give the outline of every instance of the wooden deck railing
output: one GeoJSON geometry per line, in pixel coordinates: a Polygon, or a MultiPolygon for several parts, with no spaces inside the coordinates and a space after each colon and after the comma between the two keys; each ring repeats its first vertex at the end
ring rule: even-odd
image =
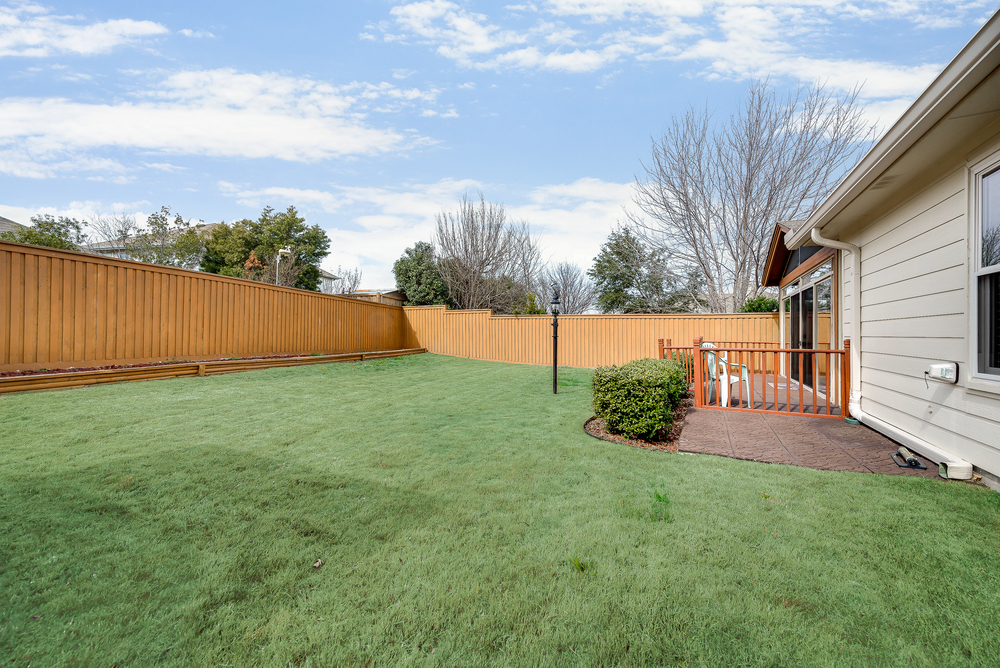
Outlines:
{"type": "Polygon", "coordinates": [[[687,371],[688,382],[692,385],[696,407],[839,418],[844,417],[848,400],[850,381],[850,341],[845,340],[843,349],[785,349],[777,347],[777,342],[711,342],[715,347],[703,347],[704,339],[699,337],[689,346],[673,346],[669,339],[659,341],[660,357],[680,361],[687,371]]]}
{"type": "MultiPolygon", "coordinates": [[[[697,345],[679,346],[672,345],[671,339],[658,339],[659,358],[676,360],[682,363],[687,372],[687,379],[689,384],[693,383],[694,374],[693,357],[693,351],[704,341],[704,337],[697,337],[697,345]]],[[[718,341],[712,340],[713,344],[723,349],[778,349],[781,343],[775,341],[718,341]]],[[[757,354],[748,354],[744,363],[752,365],[756,373],[770,372],[774,370],[769,363],[771,359],[763,355],[757,354]]]]}

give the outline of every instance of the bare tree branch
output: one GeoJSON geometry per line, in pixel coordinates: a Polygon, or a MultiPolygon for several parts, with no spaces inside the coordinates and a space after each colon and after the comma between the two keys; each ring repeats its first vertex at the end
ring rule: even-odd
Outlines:
{"type": "Polygon", "coordinates": [[[86,252],[97,252],[101,249],[110,247],[117,250],[118,257],[127,257],[127,241],[141,232],[133,214],[120,213],[108,215],[95,215],[88,220],[87,225],[89,232],[88,241],[84,248],[86,252]]]}
{"type": "Polygon", "coordinates": [[[697,273],[704,277],[707,305],[712,312],[731,312],[748,299],[761,293],[760,278],[766,258],[767,244],[776,222],[804,219],[835,187],[842,176],[861,157],[875,135],[875,127],[865,123],[857,89],[838,99],[820,85],[800,88],[781,100],[766,79],[753,82],[741,107],[721,126],[713,125],[709,112],[690,109],[680,118],[675,117],[661,139],[653,141],[651,161],[643,164],[644,178],[637,177],[635,201],[645,216],[630,215],[631,225],[647,244],[662,253],[671,271],[677,275],[697,273]]]}
{"type": "Polygon", "coordinates": [[[444,212],[436,216],[435,244],[439,254],[439,268],[452,302],[460,309],[491,309],[498,313],[512,313],[515,309],[523,306],[539,272],[540,264],[540,252],[526,222],[508,222],[503,204],[486,203],[481,192],[478,204],[464,196],[456,213],[444,212]]]}
{"type": "Polygon", "coordinates": [[[337,294],[341,295],[355,293],[358,289],[362,279],[362,272],[359,267],[352,270],[344,269],[338,265],[338,269],[334,272],[337,278],[332,281],[332,289],[331,294],[337,294]]]}
{"type": "Polygon", "coordinates": [[[577,265],[567,262],[563,262],[547,268],[543,271],[543,292],[537,295],[541,304],[546,306],[551,299],[551,284],[558,284],[561,294],[561,312],[565,314],[579,314],[584,313],[594,308],[596,304],[596,296],[594,284],[577,265]]]}

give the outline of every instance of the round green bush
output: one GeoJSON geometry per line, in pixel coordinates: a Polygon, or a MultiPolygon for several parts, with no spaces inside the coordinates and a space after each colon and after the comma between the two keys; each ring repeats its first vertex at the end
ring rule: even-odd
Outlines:
{"type": "Polygon", "coordinates": [[[593,404],[596,415],[605,421],[610,430],[631,437],[650,438],[671,423],[674,411],[687,392],[686,374],[683,365],[677,361],[647,358],[633,361],[620,366],[610,366],[597,368],[592,376],[593,404]]]}

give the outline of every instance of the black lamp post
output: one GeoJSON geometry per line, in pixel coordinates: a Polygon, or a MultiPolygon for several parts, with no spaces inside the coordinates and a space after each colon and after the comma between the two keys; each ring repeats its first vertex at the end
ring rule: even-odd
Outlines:
{"type": "Polygon", "coordinates": [[[554,282],[552,285],[554,295],[550,304],[553,317],[552,325],[553,329],[553,393],[557,394],[557,365],[558,343],[558,319],[560,302],[558,285],[554,282]]]}

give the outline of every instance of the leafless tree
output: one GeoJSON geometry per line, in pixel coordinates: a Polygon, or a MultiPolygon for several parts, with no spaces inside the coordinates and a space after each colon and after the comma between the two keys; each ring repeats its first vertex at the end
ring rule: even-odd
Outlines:
{"type": "Polygon", "coordinates": [[[540,294],[541,304],[546,305],[551,301],[551,284],[559,286],[561,303],[560,312],[566,314],[582,314],[596,307],[596,296],[594,284],[575,263],[562,262],[553,266],[547,267],[543,272],[543,288],[549,291],[540,294]],[[544,298],[548,293],[548,299],[544,298]]]}
{"type": "Polygon", "coordinates": [[[435,244],[439,259],[439,268],[451,300],[459,309],[490,309],[498,313],[511,313],[523,306],[537,276],[541,265],[540,252],[527,223],[508,221],[502,204],[487,203],[480,192],[478,203],[464,196],[456,213],[444,212],[436,216],[435,244]]]}
{"type": "Polygon", "coordinates": [[[707,283],[704,298],[712,312],[731,312],[763,290],[759,284],[771,234],[777,222],[804,219],[836,186],[843,174],[861,157],[875,136],[876,128],[865,123],[858,89],[838,98],[819,85],[799,88],[785,97],[779,97],[766,80],[752,81],[745,101],[726,123],[714,125],[710,113],[691,108],[680,118],[675,117],[661,139],[653,139],[651,162],[641,165],[645,175],[637,176],[635,202],[645,216],[631,214],[632,226],[651,247],[662,252],[671,270],[680,275],[701,274],[707,283]]]}
{"type": "Polygon", "coordinates": [[[127,256],[126,246],[129,240],[140,233],[141,229],[132,214],[119,213],[107,215],[94,215],[87,222],[87,244],[82,248],[88,252],[98,252],[98,249],[110,247],[116,250],[119,256],[123,257],[127,256]]]}
{"type": "Polygon", "coordinates": [[[292,255],[275,253],[267,257],[257,258],[256,253],[251,251],[251,255],[244,265],[244,278],[278,286],[294,287],[302,270],[307,266],[293,253],[292,255]]]}
{"type": "Polygon", "coordinates": [[[359,267],[352,270],[343,269],[339,265],[337,269],[334,273],[337,277],[332,283],[333,285],[331,293],[340,295],[353,293],[357,291],[360,285],[362,278],[362,272],[359,267]]]}
{"type": "Polygon", "coordinates": [[[140,226],[132,214],[121,213],[94,216],[87,223],[89,233],[85,251],[113,255],[118,257],[168,266],[194,269],[198,267],[205,252],[205,244],[208,236],[203,220],[195,224],[178,214],[171,218],[170,208],[165,206],[148,216],[145,226],[140,226]]]}
{"type": "Polygon", "coordinates": [[[984,222],[984,228],[982,232],[981,251],[981,267],[985,268],[1000,264],[1000,225],[995,225],[991,227],[987,228],[984,222]]]}

